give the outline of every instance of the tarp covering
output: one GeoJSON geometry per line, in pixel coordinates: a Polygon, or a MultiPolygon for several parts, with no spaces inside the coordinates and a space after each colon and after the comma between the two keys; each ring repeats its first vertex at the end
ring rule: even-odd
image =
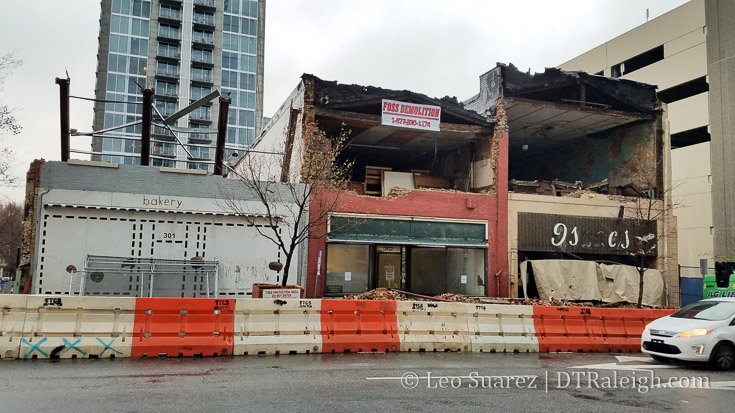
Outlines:
{"type": "MultiPolygon", "coordinates": [[[[524,294],[527,299],[527,281],[528,265],[531,265],[539,297],[543,299],[548,298],[577,301],[627,302],[636,303],[639,289],[639,275],[637,270],[634,266],[599,264],[593,261],[565,260],[529,260],[521,263],[521,276],[523,284],[524,294]]],[[[659,270],[649,269],[644,274],[644,288],[642,304],[647,305],[661,305],[663,298],[664,282],[659,270]]]]}

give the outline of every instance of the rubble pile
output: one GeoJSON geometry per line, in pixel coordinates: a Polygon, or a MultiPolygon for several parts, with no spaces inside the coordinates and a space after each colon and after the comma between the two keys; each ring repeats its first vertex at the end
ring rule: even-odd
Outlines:
{"type": "MultiPolygon", "coordinates": [[[[583,301],[578,302],[574,301],[560,300],[552,298],[541,299],[537,298],[524,299],[518,298],[492,298],[491,301],[498,304],[525,305],[548,306],[577,307],[619,308],[628,309],[633,309],[637,308],[637,304],[628,302],[606,303],[583,301]]],[[[677,309],[678,307],[669,305],[659,306],[653,306],[643,305],[642,308],[647,309],[677,309]]]]}
{"type": "Polygon", "coordinates": [[[352,294],[344,296],[344,299],[353,300],[393,300],[406,301],[410,300],[406,296],[395,291],[390,290],[386,288],[378,288],[359,294],[352,294]]]}
{"type": "MultiPolygon", "coordinates": [[[[507,298],[473,297],[451,293],[445,293],[432,297],[439,301],[445,301],[469,303],[498,304],[573,307],[623,308],[624,309],[633,309],[637,308],[635,303],[622,302],[614,303],[604,303],[584,301],[577,302],[550,298],[541,299],[539,298],[524,299],[520,298],[507,298]]],[[[346,295],[342,298],[349,300],[384,300],[407,301],[435,301],[428,297],[424,298],[403,294],[397,291],[385,288],[378,288],[359,294],[354,294],[346,295]]],[[[647,306],[645,305],[641,308],[650,309],[675,309],[679,307],[667,305],[663,306],[647,306]]]]}
{"type": "Polygon", "coordinates": [[[473,297],[469,297],[461,294],[445,293],[439,295],[435,297],[456,302],[471,303],[479,303],[480,299],[473,297]]]}

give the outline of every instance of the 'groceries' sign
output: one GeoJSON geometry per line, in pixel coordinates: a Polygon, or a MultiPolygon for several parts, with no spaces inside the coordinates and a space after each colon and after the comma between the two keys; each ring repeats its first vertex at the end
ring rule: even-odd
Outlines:
{"type": "Polygon", "coordinates": [[[384,99],[382,102],[382,124],[384,125],[436,131],[439,131],[441,107],[402,102],[384,99]]]}

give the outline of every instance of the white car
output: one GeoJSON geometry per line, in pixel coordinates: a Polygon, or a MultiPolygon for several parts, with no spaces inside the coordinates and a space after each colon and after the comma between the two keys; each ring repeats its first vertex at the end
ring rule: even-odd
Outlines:
{"type": "Polygon", "coordinates": [[[732,369],[735,364],[735,298],[717,298],[702,300],[684,307],[674,314],[654,320],[645,327],[641,337],[642,351],[658,360],[678,359],[688,361],[707,362],[714,368],[722,370],[732,369]]]}

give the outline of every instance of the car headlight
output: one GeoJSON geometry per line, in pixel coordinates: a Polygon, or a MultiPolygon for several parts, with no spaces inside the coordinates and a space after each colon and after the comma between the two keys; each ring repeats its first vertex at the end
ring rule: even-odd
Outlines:
{"type": "Polygon", "coordinates": [[[712,332],[714,330],[710,329],[693,329],[682,333],[678,336],[683,337],[697,337],[706,335],[712,332]]]}
{"type": "Polygon", "coordinates": [[[650,323],[649,323],[645,325],[643,332],[647,332],[649,331],[650,323]]]}

